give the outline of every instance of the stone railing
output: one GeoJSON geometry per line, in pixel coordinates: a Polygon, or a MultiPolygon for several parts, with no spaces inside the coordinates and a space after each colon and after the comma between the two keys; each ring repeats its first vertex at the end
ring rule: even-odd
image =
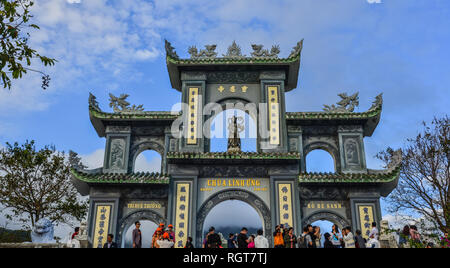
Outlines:
{"type": "Polygon", "coordinates": [[[69,248],[67,244],[55,243],[10,243],[0,243],[0,248],[69,248]]]}

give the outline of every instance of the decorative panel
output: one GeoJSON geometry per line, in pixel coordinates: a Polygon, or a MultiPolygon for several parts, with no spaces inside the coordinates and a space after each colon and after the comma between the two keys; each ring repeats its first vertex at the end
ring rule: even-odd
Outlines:
{"type": "Polygon", "coordinates": [[[280,223],[288,226],[293,227],[293,212],[292,205],[293,207],[291,184],[287,184],[282,183],[278,184],[279,198],[279,213],[280,223]]]}
{"type": "Polygon", "coordinates": [[[189,206],[190,184],[188,183],[177,183],[176,190],[176,210],[175,208],[176,216],[175,228],[176,238],[176,243],[175,247],[179,248],[183,248],[186,242],[188,236],[189,212],[189,206]]]}
{"type": "Polygon", "coordinates": [[[96,211],[95,225],[93,243],[93,248],[102,248],[104,243],[106,243],[106,238],[108,234],[110,222],[111,213],[112,205],[98,205],[96,211]]]}
{"type": "Polygon", "coordinates": [[[187,144],[190,145],[196,145],[197,143],[197,135],[198,127],[197,123],[198,115],[199,89],[198,87],[191,87],[187,90],[189,90],[188,99],[189,109],[188,118],[188,129],[187,144]]]}
{"type": "Polygon", "coordinates": [[[364,238],[368,239],[370,231],[371,231],[371,225],[374,221],[373,206],[367,205],[361,205],[359,206],[358,207],[359,215],[360,219],[361,231],[364,238]]]}
{"type": "Polygon", "coordinates": [[[280,143],[280,139],[279,126],[280,128],[279,113],[280,107],[278,94],[279,88],[278,86],[268,86],[268,95],[267,93],[268,98],[269,112],[270,144],[271,145],[279,145],[280,143]]]}

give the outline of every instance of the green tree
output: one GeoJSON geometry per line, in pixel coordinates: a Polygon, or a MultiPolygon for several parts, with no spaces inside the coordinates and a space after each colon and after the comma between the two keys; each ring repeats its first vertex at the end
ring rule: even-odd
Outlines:
{"type": "Polygon", "coordinates": [[[42,76],[42,88],[45,89],[49,86],[50,76],[41,71],[30,68],[33,59],[37,59],[45,66],[50,66],[55,64],[56,60],[39,54],[29,46],[29,39],[30,35],[28,30],[34,30],[39,29],[39,26],[30,22],[32,17],[30,10],[34,3],[32,0],[0,0],[0,71],[3,87],[11,89],[12,79],[19,79],[29,71],[40,73],[42,76]]]}
{"type": "MultiPolygon", "coordinates": [[[[403,155],[401,172],[398,186],[386,199],[389,205],[388,210],[393,213],[398,213],[418,215],[423,219],[432,224],[436,230],[446,233],[450,232],[450,124],[450,120],[448,116],[440,118],[436,118],[431,122],[431,126],[424,122],[424,130],[413,139],[408,139],[404,148],[402,148],[403,155]]],[[[389,148],[376,156],[387,164],[392,157],[393,150],[389,148]]]]}
{"type": "Polygon", "coordinates": [[[81,221],[85,217],[88,207],[87,202],[80,201],[78,194],[70,179],[70,169],[72,165],[82,166],[79,159],[76,154],[71,152],[68,157],[62,152],[56,151],[54,147],[46,146],[40,150],[36,150],[35,141],[27,142],[22,145],[15,143],[12,145],[7,143],[5,148],[0,150],[0,203],[7,208],[4,212],[9,220],[14,220],[22,222],[24,226],[33,227],[38,220],[46,217],[53,222],[62,223],[69,223],[74,219],[81,221]]]}

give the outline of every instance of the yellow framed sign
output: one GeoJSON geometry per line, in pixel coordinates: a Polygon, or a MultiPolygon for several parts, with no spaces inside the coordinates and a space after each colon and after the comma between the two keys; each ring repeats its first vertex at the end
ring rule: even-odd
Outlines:
{"type": "Polygon", "coordinates": [[[93,243],[93,247],[96,248],[102,248],[104,243],[106,243],[106,238],[108,234],[109,230],[111,211],[112,206],[110,205],[98,205],[96,211],[95,225],[93,243]]]}

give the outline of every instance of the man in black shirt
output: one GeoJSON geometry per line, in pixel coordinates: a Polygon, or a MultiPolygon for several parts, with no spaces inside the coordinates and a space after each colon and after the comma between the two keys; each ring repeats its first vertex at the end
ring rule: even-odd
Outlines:
{"type": "Polygon", "coordinates": [[[113,241],[114,235],[112,234],[108,234],[107,239],[107,243],[104,244],[103,248],[118,248],[117,244],[113,241]]]}
{"type": "Polygon", "coordinates": [[[241,231],[237,238],[238,246],[238,248],[248,248],[248,243],[249,243],[247,234],[248,232],[247,228],[243,227],[241,231]]]}
{"type": "Polygon", "coordinates": [[[218,248],[220,247],[222,242],[220,237],[219,235],[215,233],[215,229],[216,228],[212,227],[209,230],[209,234],[207,238],[206,245],[207,248],[218,248]]]}

